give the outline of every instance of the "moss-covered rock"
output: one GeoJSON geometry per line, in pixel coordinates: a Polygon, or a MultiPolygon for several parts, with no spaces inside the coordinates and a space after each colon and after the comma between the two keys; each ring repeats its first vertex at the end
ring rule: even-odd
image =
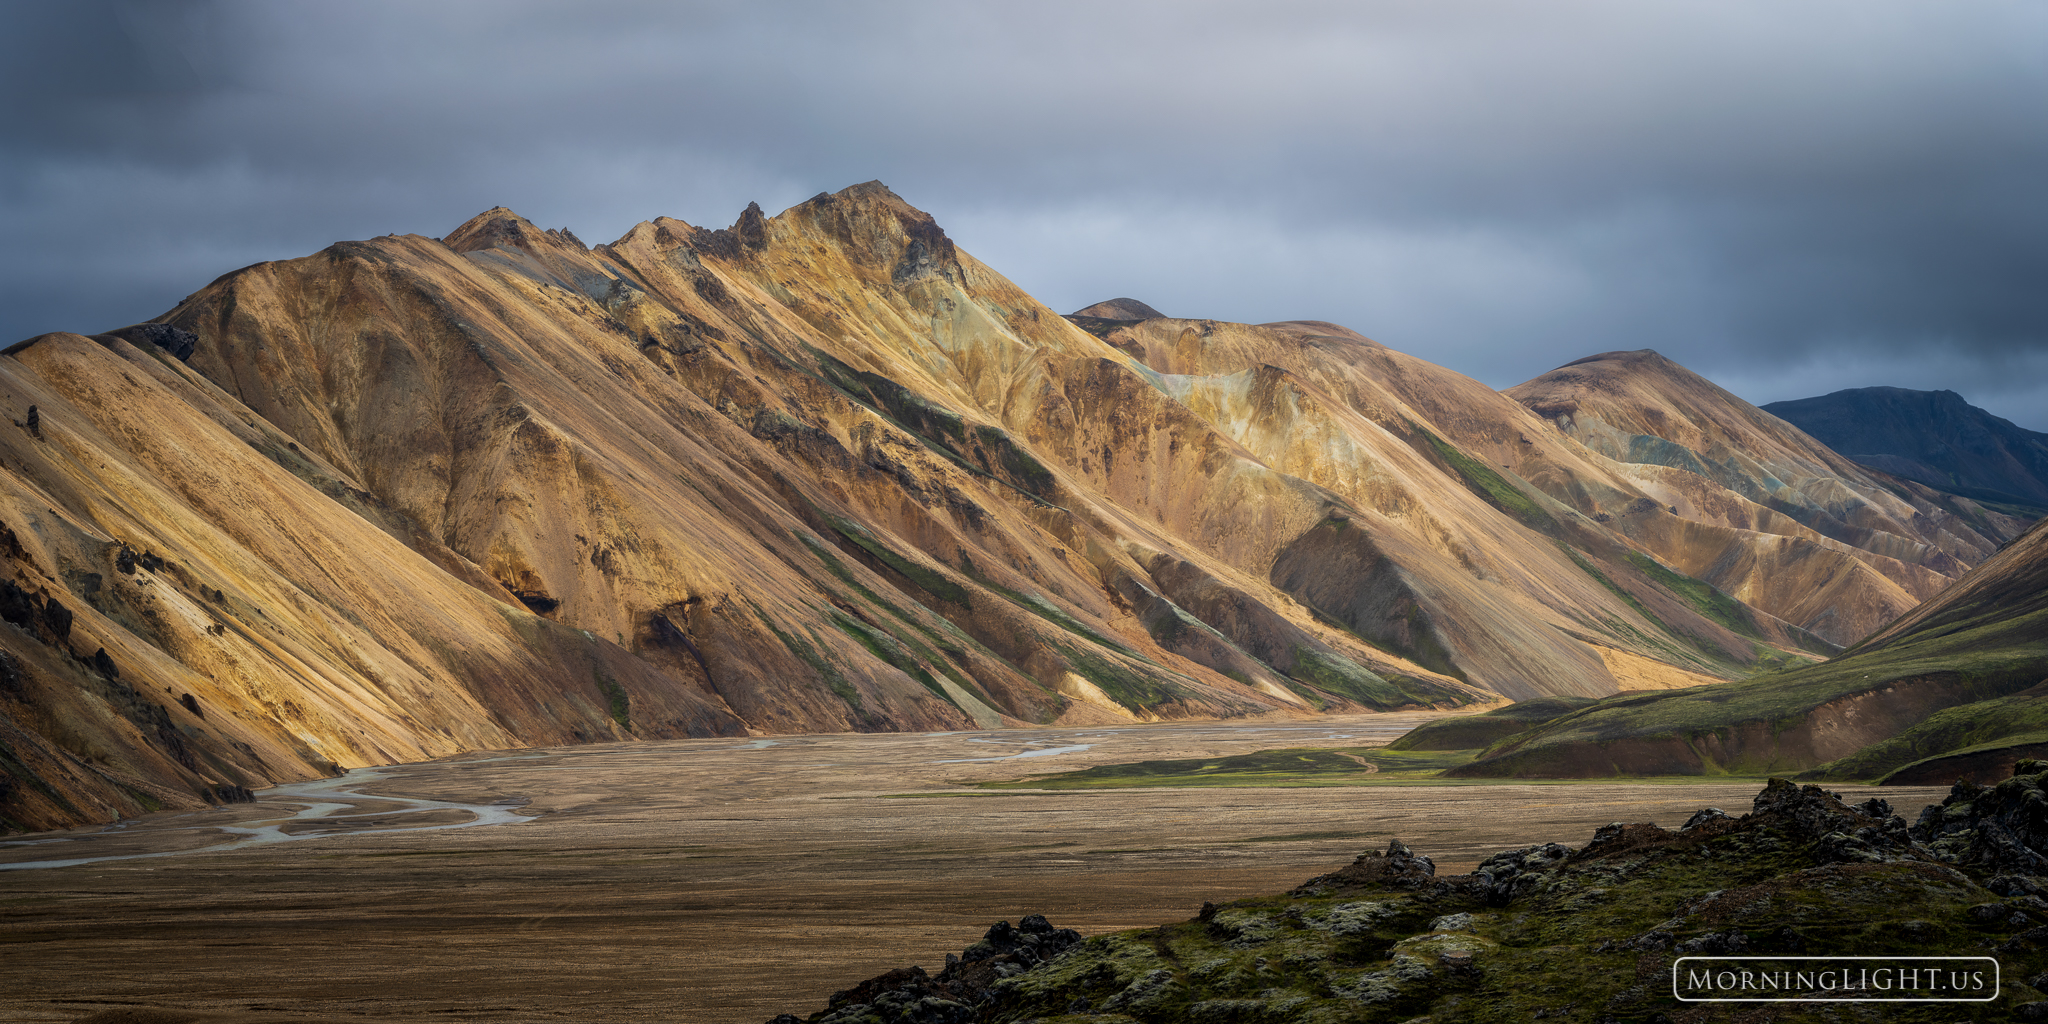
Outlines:
{"type": "Polygon", "coordinates": [[[898,985],[902,995],[849,1016],[843,1000],[810,1021],[947,1022],[979,1022],[1134,1021],[1152,1024],[1462,1021],[1924,1021],[2032,1019],[2048,980],[2048,762],[2022,762],[2026,774],[1988,788],[1964,783],[1910,828],[1881,798],[1850,805],[1820,788],[1773,779],[1740,818],[1706,808],[1676,831],[1638,822],[1604,826],[1581,847],[1547,844],[1497,854],[1465,875],[1439,876],[1430,860],[1398,842],[1283,894],[1212,906],[1183,923],[1088,938],[1036,962],[1010,961],[1010,971],[948,1005],[919,1001],[935,994],[898,985]],[[1682,956],[1991,956],[2000,961],[2001,992],[1990,1004],[1684,1004],[1673,995],[1673,970],[1682,956]]]}

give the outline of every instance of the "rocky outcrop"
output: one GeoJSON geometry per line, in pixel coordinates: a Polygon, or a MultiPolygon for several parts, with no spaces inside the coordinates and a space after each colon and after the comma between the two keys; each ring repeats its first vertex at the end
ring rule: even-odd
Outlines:
{"type": "Polygon", "coordinates": [[[1374,888],[1418,889],[1434,884],[1435,866],[1431,858],[1417,854],[1397,839],[1390,841],[1386,851],[1368,851],[1359,855],[1353,863],[1335,872],[1310,879],[1296,892],[1311,891],[1345,893],[1374,888]]]}
{"type": "Polygon", "coordinates": [[[802,1019],[787,1013],[772,1019],[768,1024],[966,1024],[983,1019],[999,983],[1042,966],[1083,941],[1075,930],[1054,928],[1042,915],[1026,915],[1015,927],[1006,921],[996,922],[982,939],[957,955],[947,953],[945,967],[935,977],[916,966],[891,970],[831,996],[825,1010],[802,1019]]]}
{"type": "Polygon", "coordinates": [[[2048,779],[2048,761],[2028,760],[2017,763],[2013,776],[1987,788],[1968,781],[1957,783],[1943,803],[1925,808],[1912,828],[1913,837],[1926,844],[1941,860],[1993,875],[2048,876],[2048,794],[2043,785],[2048,779]]]}
{"type": "Polygon", "coordinates": [[[107,342],[117,339],[126,341],[139,346],[148,345],[160,350],[181,361],[188,361],[197,349],[199,338],[194,332],[163,323],[144,323],[96,336],[96,340],[107,342]]]}

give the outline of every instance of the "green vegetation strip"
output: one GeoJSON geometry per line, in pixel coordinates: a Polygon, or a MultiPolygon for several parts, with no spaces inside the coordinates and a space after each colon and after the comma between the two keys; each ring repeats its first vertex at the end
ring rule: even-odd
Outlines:
{"type": "Polygon", "coordinates": [[[1672,570],[1641,552],[1631,551],[1627,556],[1628,562],[1663,588],[1684,599],[1704,616],[1730,630],[1754,639],[1761,639],[1762,635],[1753,617],[1746,607],[1708,583],[1672,570]]]}
{"type": "Polygon", "coordinates": [[[1534,500],[1491,468],[1418,424],[1410,422],[1409,426],[1422,436],[1442,459],[1459,474],[1473,492],[1500,510],[1539,532],[1555,534],[1559,528],[1553,517],[1534,500]]]}
{"type": "Polygon", "coordinates": [[[1290,748],[1211,758],[1159,760],[1096,767],[1030,780],[979,784],[986,789],[1073,789],[1300,786],[1358,785],[1403,776],[1411,780],[1472,760],[1479,751],[1392,751],[1382,747],[1290,748]]]}

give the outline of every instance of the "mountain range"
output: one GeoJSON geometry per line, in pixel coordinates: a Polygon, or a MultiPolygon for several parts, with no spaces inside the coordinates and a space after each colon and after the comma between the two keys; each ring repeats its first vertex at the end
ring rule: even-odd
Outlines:
{"type": "Polygon", "coordinates": [[[385,236],[227,273],[151,322],[100,334],[43,334],[0,355],[0,554],[0,815],[11,828],[47,828],[232,798],[277,781],[482,748],[682,736],[1122,723],[1191,716],[1294,715],[1691,687],[1809,663],[1856,643],[1937,594],[2027,528],[2025,518],[1848,459],[1650,350],[1593,355],[1503,393],[1328,322],[1252,325],[1172,317],[1125,298],[1062,317],[956,246],[932,218],[873,181],[716,229],[658,217],[599,247],[494,207],[442,237],[385,236]]]}

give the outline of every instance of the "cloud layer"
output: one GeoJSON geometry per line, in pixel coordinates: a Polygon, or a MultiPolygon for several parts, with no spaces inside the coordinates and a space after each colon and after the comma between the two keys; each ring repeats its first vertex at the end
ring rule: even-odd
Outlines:
{"type": "Polygon", "coordinates": [[[1597,350],[1654,347],[1758,403],[1874,384],[1954,390],[2027,428],[2048,428],[2048,7],[2024,2],[1639,2],[947,4],[100,3],[8,6],[0,17],[0,172],[0,337],[117,326],[155,315],[223,271],[388,231],[438,235],[495,203],[596,242],[657,214],[724,225],[751,199],[772,210],[873,177],[935,215],[963,246],[1060,310],[1130,294],[1173,314],[1235,320],[1330,319],[1502,387],[1597,350]]]}

